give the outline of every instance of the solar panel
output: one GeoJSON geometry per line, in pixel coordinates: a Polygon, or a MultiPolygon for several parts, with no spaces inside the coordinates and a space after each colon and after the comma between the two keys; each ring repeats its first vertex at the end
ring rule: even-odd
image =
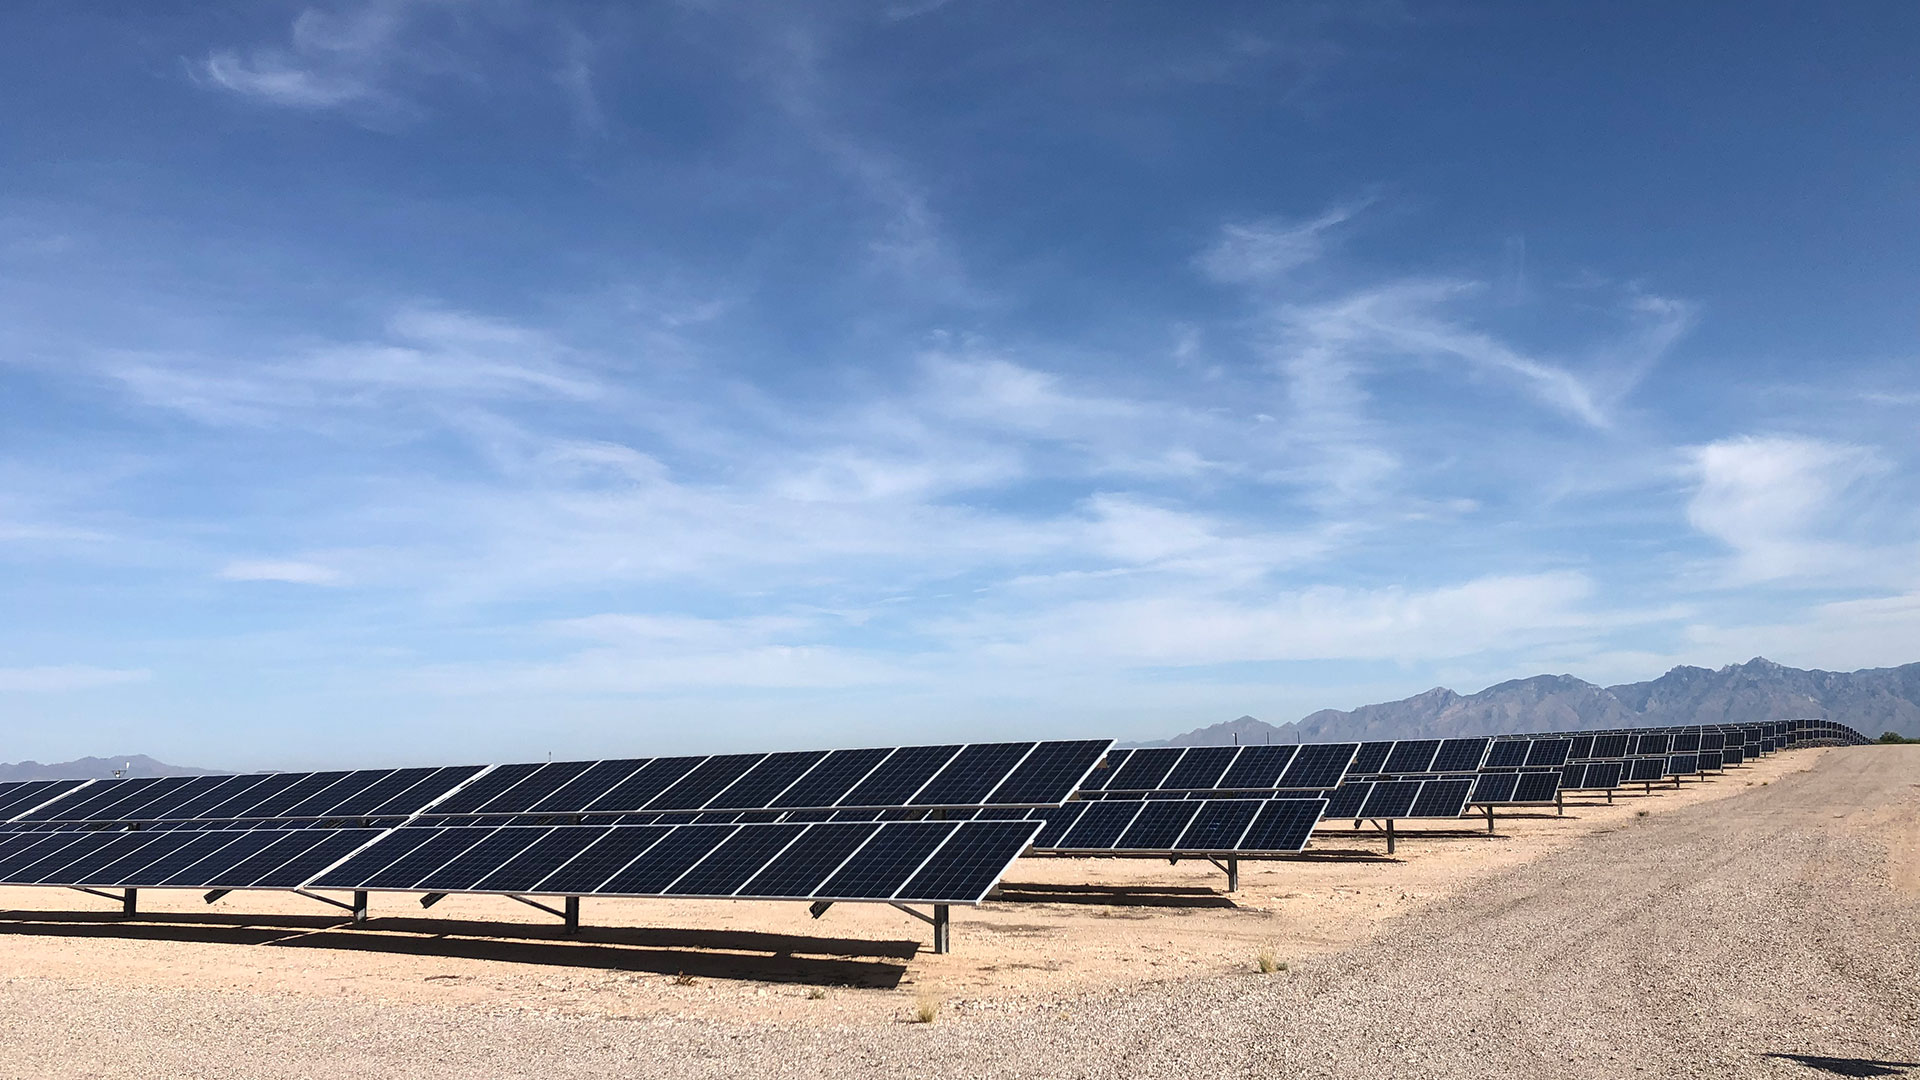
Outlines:
{"type": "Polygon", "coordinates": [[[851,807],[890,807],[904,805],[942,768],[962,750],[958,745],[900,747],[836,805],[851,807]]]}
{"type": "Polygon", "coordinates": [[[1567,762],[1572,740],[1562,739],[1535,739],[1530,742],[1526,759],[1524,764],[1528,767],[1558,767],[1567,762]]]}
{"type": "Polygon", "coordinates": [[[836,805],[888,757],[892,751],[882,748],[834,751],[771,803],[774,808],[801,808],[830,807],[836,805]]]}
{"type": "Polygon", "coordinates": [[[1390,741],[1371,741],[1360,744],[1348,769],[1350,773],[1361,775],[1371,775],[1385,771],[1385,764],[1396,745],[1390,741]]]}
{"type": "MultiPolygon", "coordinates": [[[[601,831],[593,844],[578,855],[553,869],[550,875],[539,880],[531,889],[554,895],[585,894],[597,891],[675,833],[675,826],[644,826],[613,827],[601,831]]],[[[712,829],[685,833],[676,843],[680,848],[695,842],[717,843],[719,838],[712,829]]]]}
{"type": "Polygon", "coordinates": [[[999,743],[968,745],[906,802],[909,806],[963,806],[984,803],[1011,773],[1036,747],[1030,743],[999,743]]]}
{"type": "Polygon", "coordinates": [[[254,830],[240,834],[233,845],[183,868],[160,884],[165,887],[246,888],[294,858],[316,847],[331,834],[314,831],[288,832],[273,830],[254,830]]]}
{"type": "Polygon", "coordinates": [[[1395,743],[1392,754],[1388,757],[1383,771],[1390,773],[1422,773],[1435,769],[1435,759],[1441,748],[1441,740],[1406,740],[1395,743]]]}
{"type": "Polygon", "coordinates": [[[1419,792],[1421,785],[1418,781],[1381,781],[1374,784],[1359,812],[1359,816],[1366,818],[1402,818],[1408,815],[1419,792]]]}
{"type": "Polygon", "coordinates": [[[1263,745],[1243,746],[1231,766],[1218,782],[1219,788],[1227,790],[1257,790],[1278,788],[1281,776],[1292,760],[1298,748],[1294,745],[1263,745]]]}
{"type": "MultiPolygon", "coordinates": [[[[692,769],[642,808],[651,811],[695,810],[703,807],[719,793],[739,780],[765,758],[765,754],[735,754],[711,757],[692,769]]],[[[884,800],[886,805],[897,805],[902,798],[884,800]]]]}
{"type": "Polygon", "coordinates": [[[1409,818],[1456,818],[1465,812],[1474,781],[1473,777],[1456,777],[1428,780],[1423,783],[1421,789],[1410,810],[1402,816],[1409,818]]]}
{"type": "Polygon", "coordinates": [[[1056,741],[1040,743],[984,801],[1005,805],[1042,805],[1062,802],[1077,788],[1111,746],[1111,740],[1056,741]]]}
{"type": "Polygon", "coordinates": [[[683,874],[658,891],[671,891],[674,895],[729,897],[803,834],[811,825],[796,824],[770,824],[736,829],[683,874]]]}
{"type": "Polygon", "coordinates": [[[477,812],[483,813],[526,813],[567,786],[593,767],[594,762],[555,762],[545,764],[482,805],[477,812]]]}
{"type": "Polygon", "coordinates": [[[995,886],[1010,864],[1026,849],[1036,830],[1036,823],[1019,821],[986,821],[956,825],[953,834],[890,898],[897,902],[941,903],[946,902],[978,902],[995,886]]]}
{"type": "Polygon", "coordinates": [[[732,784],[713,798],[707,805],[711,808],[765,808],[828,756],[826,751],[770,753],[732,784]]]}
{"type": "Polygon", "coordinates": [[[1580,786],[1588,790],[1606,790],[1618,787],[1623,779],[1625,763],[1621,761],[1594,761],[1587,764],[1584,780],[1580,786]]]}
{"type": "Polygon", "coordinates": [[[1305,848],[1314,827],[1321,819],[1326,809],[1325,801],[1318,799],[1275,799],[1266,801],[1238,845],[1240,851],[1298,852],[1305,848]]]}
{"type": "MultiPolygon", "coordinates": [[[[631,812],[639,810],[705,760],[700,757],[668,757],[649,760],[610,789],[592,799],[584,808],[591,812],[631,812]]],[[[456,812],[444,804],[435,808],[436,813],[451,813],[456,812]]]]}
{"type": "Polygon", "coordinates": [[[1156,850],[1172,849],[1200,808],[1200,803],[1193,800],[1166,799],[1146,802],[1113,846],[1120,848],[1156,850]]]}
{"type": "Polygon", "coordinates": [[[1130,748],[1111,749],[1105,756],[1097,768],[1086,778],[1081,787],[1082,791],[1104,790],[1118,770],[1122,766],[1129,760],[1133,752],[1130,748]]]}
{"type": "Polygon", "coordinates": [[[0,784],[0,821],[7,821],[78,787],[82,782],[71,780],[48,780],[44,781],[20,781],[0,784]]]}
{"type": "Polygon", "coordinates": [[[1325,788],[1337,785],[1346,772],[1359,745],[1354,743],[1330,743],[1326,744],[1309,744],[1301,746],[1282,776],[1278,787],[1291,789],[1325,788]]]}
{"type": "Polygon", "coordinates": [[[1493,769],[1518,767],[1525,764],[1531,741],[1526,739],[1498,740],[1492,743],[1484,764],[1485,768],[1493,769]]]}
{"type": "Polygon", "coordinates": [[[1601,759],[1617,758],[1626,756],[1630,736],[1626,734],[1595,735],[1590,753],[1591,757],[1601,759]]]}
{"type": "Polygon", "coordinates": [[[1190,747],[1159,786],[1171,790],[1209,790],[1217,787],[1222,777],[1238,755],[1239,747],[1190,747]]]}
{"type": "Polygon", "coordinates": [[[1059,842],[1062,849],[1091,850],[1111,848],[1145,803],[1135,801],[1103,801],[1090,804],[1059,842]]]}
{"type": "Polygon", "coordinates": [[[1206,801],[1199,807],[1190,824],[1173,845],[1176,849],[1192,851],[1220,851],[1239,850],[1241,840],[1264,804],[1264,800],[1248,799],[1214,799],[1206,801]]]}
{"type": "Polygon", "coordinates": [[[1373,781],[1348,781],[1335,788],[1320,793],[1327,801],[1325,816],[1331,818],[1359,818],[1361,809],[1373,786],[1373,781]]]}
{"type": "Polygon", "coordinates": [[[1546,803],[1554,801],[1558,792],[1560,775],[1557,771],[1521,772],[1513,798],[1514,803],[1546,803]]]}
{"type": "Polygon", "coordinates": [[[876,823],[819,823],[808,826],[805,833],[763,867],[738,890],[738,895],[758,897],[800,897],[816,895],[817,887],[882,827],[876,823]]]}
{"type": "Polygon", "coordinates": [[[1666,761],[1664,757],[1629,758],[1628,782],[1643,783],[1663,780],[1666,774],[1666,761]]]}
{"type": "Polygon", "coordinates": [[[890,897],[927,861],[960,823],[909,822],[886,824],[819,887],[815,895],[824,899],[848,899],[877,896],[890,897]]]}
{"type": "Polygon", "coordinates": [[[1085,808],[1071,819],[1049,810],[1030,810],[1033,815],[1046,815],[1046,824],[1033,839],[1034,851],[1051,854],[1192,855],[1233,855],[1290,853],[1302,850],[1327,804],[1320,798],[1117,799],[1068,805],[1085,808]]]}
{"type": "Polygon", "coordinates": [[[1062,838],[1078,821],[1081,815],[1094,803],[1074,802],[1055,808],[1033,811],[1033,815],[1045,823],[1033,842],[1037,848],[1052,848],[1058,846],[1062,838]]]}
{"type": "Polygon", "coordinates": [[[1480,773],[1471,796],[1471,802],[1481,805],[1511,803],[1519,778],[1517,773],[1480,773]]]}
{"type": "Polygon", "coordinates": [[[1126,760],[1117,767],[1102,789],[1109,791],[1136,791],[1157,789],[1185,751],[1185,748],[1147,748],[1134,750],[1126,760]]]}

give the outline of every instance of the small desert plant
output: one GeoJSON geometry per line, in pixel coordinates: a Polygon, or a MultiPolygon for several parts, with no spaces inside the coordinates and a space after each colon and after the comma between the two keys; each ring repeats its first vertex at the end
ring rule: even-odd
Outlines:
{"type": "Polygon", "coordinates": [[[938,998],[923,995],[917,999],[910,1017],[911,1022],[921,1024],[931,1024],[936,1020],[942,1003],[938,998]]]}
{"type": "Polygon", "coordinates": [[[820,1000],[827,997],[827,992],[824,988],[818,987],[809,987],[806,993],[807,1000],[820,1000]]]}
{"type": "Polygon", "coordinates": [[[1263,974],[1270,974],[1288,971],[1288,965],[1284,962],[1278,961],[1271,949],[1264,949],[1257,955],[1256,962],[1257,970],[1263,974]]]}
{"type": "Polygon", "coordinates": [[[1645,809],[1638,809],[1634,815],[1638,818],[1644,818],[1649,815],[1649,811],[1645,809]]]}
{"type": "Polygon", "coordinates": [[[688,986],[695,985],[697,981],[695,977],[688,974],[683,971],[676,973],[672,980],[673,984],[677,986],[688,986]]]}

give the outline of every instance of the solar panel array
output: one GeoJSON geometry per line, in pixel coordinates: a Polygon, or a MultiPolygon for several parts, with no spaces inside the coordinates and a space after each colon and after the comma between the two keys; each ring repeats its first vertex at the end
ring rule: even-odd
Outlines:
{"type": "Polygon", "coordinates": [[[1326,807],[1324,798],[1110,799],[1069,803],[1057,808],[1029,812],[1045,824],[1033,843],[1034,854],[1119,854],[1153,856],[1191,856],[1296,853],[1304,848],[1326,807]]]}
{"type": "Polygon", "coordinates": [[[965,744],[849,750],[430,768],[133,779],[82,783],[4,818],[15,825],[56,827],[66,822],[181,827],[228,826],[243,822],[335,822],[426,817],[448,823],[484,819],[507,820],[526,815],[574,815],[615,819],[632,814],[1056,805],[1068,797],[1111,745],[1107,739],[1078,741],[965,744]]]}
{"type": "Polygon", "coordinates": [[[1561,790],[1595,790],[1713,771],[1786,746],[1865,743],[1855,730],[1823,719],[1677,728],[1378,742],[1114,750],[1107,740],[973,744],[524,764],[111,780],[0,783],[0,884],[96,888],[297,889],[534,895],[978,903],[1020,854],[1232,857],[1299,853],[1321,819],[1458,818],[1471,806],[1551,804],[1561,790]]]}
{"type": "Polygon", "coordinates": [[[1360,744],[1356,743],[1297,744],[1121,749],[1111,751],[1100,769],[1081,787],[1082,797],[1094,791],[1123,797],[1175,792],[1183,794],[1315,791],[1337,786],[1346,775],[1360,744]]]}
{"type": "Polygon", "coordinates": [[[1572,742],[1567,762],[1562,771],[1562,790],[1609,790],[1628,784],[1645,784],[1714,772],[1789,745],[1806,745],[1821,742],[1855,744],[1869,741],[1850,728],[1824,719],[1574,732],[1535,736],[1500,736],[1495,744],[1545,738],[1563,738],[1572,742]]]}
{"type": "Polygon", "coordinates": [[[567,895],[977,903],[1044,825],[1040,820],[879,820],[972,810],[1042,807],[1065,802],[1112,744],[1106,740],[974,744],[513,765],[0,784],[0,884],[135,888],[379,890],[567,895]]]}

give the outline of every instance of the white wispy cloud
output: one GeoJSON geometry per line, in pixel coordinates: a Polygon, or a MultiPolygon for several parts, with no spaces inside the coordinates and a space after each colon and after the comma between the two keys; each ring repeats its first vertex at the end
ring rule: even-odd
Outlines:
{"type": "Polygon", "coordinates": [[[1856,570],[1864,552],[1839,538],[1841,509],[1850,488],[1887,470],[1887,464],[1867,448],[1811,438],[1788,436],[1748,436],[1722,440],[1689,450],[1688,471],[1696,486],[1687,507],[1687,518],[1695,528],[1729,547],[1734,554],[1731,578],[1742,583],[1800,576],[1817,577],[1856,570]]]}
{"type": "Polygon", "coordinates": [[[412,8],[419,6],[418,0],[374,0],[333,11],[317,8],[304,9],[293,19],[287,44],[244,50],[214,49],[198,68],[207,82],[226,91],[272,105],[317,111],[390,98],[381,84],[391,68],[405,59],[401,38],[412,8]]]}
{"type": "Polygon", "coordinates": [[[0,668],[0,693],[60,693],[86,690],[145,681],[151,678],[151,672],[146,670],[105,668],[81,665],[0,668]]]}
{"type": "Polygon", "coordinates": [[[227,563],[217,574],[221,579],[239,582],[274,582],[309,585],[328,586],[344,584],[347,577],[338,569],[314,562],[287,560],[241,560],[227,563]]]}
{"type": "Polygon", "coordinates": [[[1363,210],[1371,200],[1336,206],[1311,219],[1295,220],[1272,218],[1222,225],[1218,240],[1195,260],[1199,267],[1217,281],[1239,284],[1271,284],[1293,271],[1320,260],[1327,253],[1328,234],[1363,210]]]}
{"type": "Polygon", "coordinates": [[[467,399],[522,400],[529,397],[592,399],[608,392],[602,377],[574,360],[571,351],[541,333],[489,318],[431,308],[404,308],[390,317],[383,340],[319,344],[293,348],[285,358],[263,360],[154,355],[116,356],[103,365],[105,373],[142,401],[187,413],[208,422],[258,424],[299,412],[350,411],[392,404],[399,399],[431,403],[467,399]]]}
{"type": "Polygon", "coordinates": [[[1610,623],[1612,616],[1587,608],[1596,588],[1588,576],[1570,571],[1543,574],[1491,576],[1439,587],[1370,589],[1328,586],[1276,590],[1222,589],[1217,581],[1184,588],[1151,581],[1134,588],[1103,587],[1100,595],[1055,603],[1030,612],[995,611],[989,616],[956,622],[946,629],[955,642],[997,662],[1015,666],[1067,663],[1119,666],[1171,667],[1310,660],[1383,660],[1421,662],[1463,656],[1539,638],[1588,632],[1610,623]]]}
{"type": "Polygon", "coordinates": [[[863,650],[841,648],[808,640],[820,628],[817,618],[766,616],[726,619],[612,613],[557,621],[545,627],[548,633],[565,638],[586,638],[598,644],[551,661],[437,665],[414,672],[411,680],[428,691],[451,694],[535,693],[579,695],[834,689],[899,683],[905,671],[863,650]]]}
{"type": "Polygon", "coordinates": [[[1291,308],[1283,318],[1316,341],[1338,343],[1369,357],[1452,358],[1480,371],[1506,375],[1539,400],[1594,427],[1609,427],[1610,417],[1588,383],[1567,368],[1522,353],[1485,332],[1474,330],[1441,314],[1448,304],[1483,291],[1479,283],[1441,280],[1401,282],[1344,296],[1328,304],[1291,308]]]}

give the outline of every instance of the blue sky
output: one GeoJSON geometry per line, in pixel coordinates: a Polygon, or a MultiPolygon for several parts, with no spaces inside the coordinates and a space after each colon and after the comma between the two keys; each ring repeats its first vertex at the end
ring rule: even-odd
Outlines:
{"type": "Polygon", "coordinates": [[[1908,5],[1005,4],[986,0],[606,5],[473,0],[88,5],[22,0],[0,17],[0,759],[128,752],[229,767],[531,758],[1050,735],[1153,737],[1249,712],[1265,719],[1550,671],[1611,683],[1753,657],[1839,669],[1920,661],[1920,430],[1917,10],[1908,5]]]}

